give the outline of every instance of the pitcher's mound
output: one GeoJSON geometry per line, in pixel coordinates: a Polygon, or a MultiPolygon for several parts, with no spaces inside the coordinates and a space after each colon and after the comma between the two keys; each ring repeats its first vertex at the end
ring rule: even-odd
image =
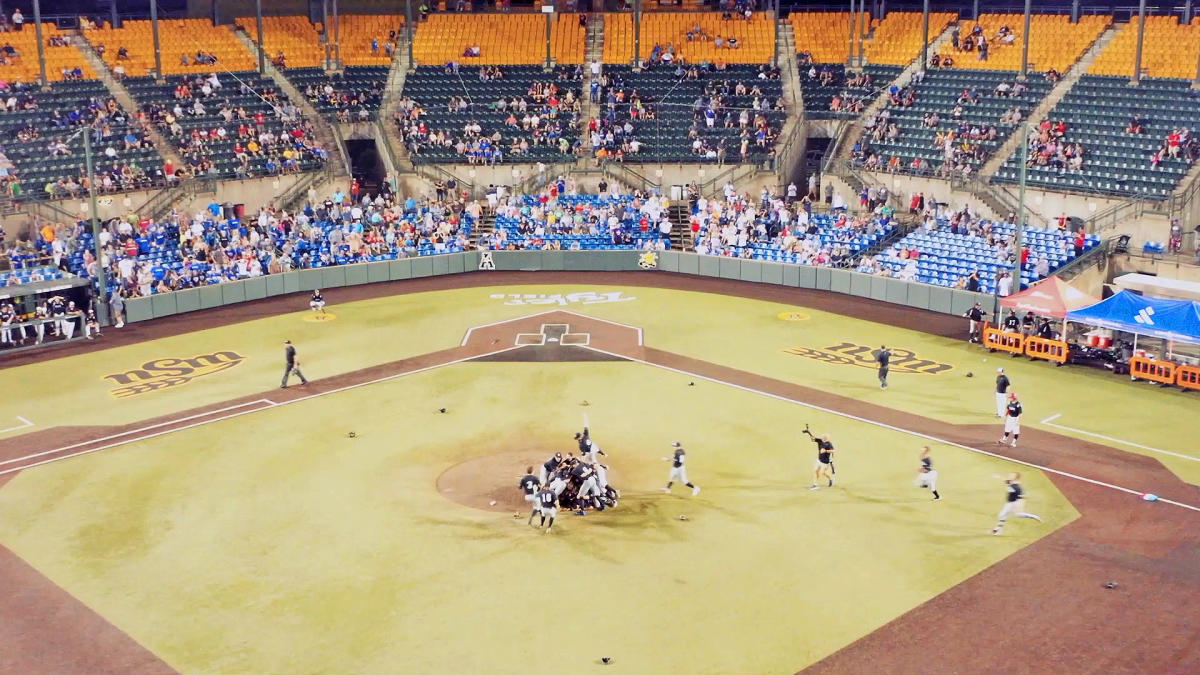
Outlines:
{"type": "MultiPolygon", "coordinates": [[[[534,448],[526,450],[499,453],[470,459],[448,468],[437,478],[436,485],[438,492],[444,497],[462,505],[486,511],[529,514],[530,505],[524,499],[518,484],[527,467],[533,466],[535,476],[540,472],[541,466],[556,450],[548,448],[534,448]]],[[[611,468],[608,474],[611,483],[616,478],[611,468]]]]}

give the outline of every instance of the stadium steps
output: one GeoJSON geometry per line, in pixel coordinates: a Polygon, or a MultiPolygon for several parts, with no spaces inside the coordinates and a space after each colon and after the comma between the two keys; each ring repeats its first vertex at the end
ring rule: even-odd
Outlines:
{"type": "MultiPolygon", "coordinates": [[[[1028,123],[1036,126],[1045,118],[1080,79],[1103,49],[1117,34],[1118,28],[1114,23],[1105,30],[1063,76],[1060,80],[1031,112],[1027,119],[1028,123]]],[[[1020,150],[1023,133],[1013,132],[980,169],[979,176],[986,181],[1007,161],[1012,153],[1020,150]]]]}
{"type": "Polygon", "coordinates": [[[470,246],[468,250],[480,250],[479,242],[486,236],[490,235],[495,230],[495,215],[484,210],[475,226],[472,230],[470,237],[470,246]]]}
{"type": "Polygon", "coordinates": [[[781,77],[785,99],[796,113],[791,117],[800,118],[805,110],[802,89],[799,84],[800,80],[800,72],[796,54],[796,49],[794,28],[789,20],[777,19],[779,23],[779,36],[776,46],[777,64],[781,71],[781,77]]]}
{"type": "MultiPolygon", "coordinates": [[[[841,141],[836,161],[840,165],[848,165],[855,141],[863,135],[863,121],[869,117],[877,115],[885,108],[889,101],[887,90],[893,84],[909,83],[916,74],[925,70],[925,64],[921,62],[919,50],[911,62],[889,83],[875,83],[878,89],[877,97],[864,111],[843,127],[841,141]]],[[[928,45],[927,54],[936,54],[942,45],[950,40],[955,25],[950,24],[928,45]]]]}
{"type": "Polygon", "coordinates": [[[376,142],[386,145],[387,154],[391,157],[396,171],[413,174],[413,167],[408,158],[407,150],[399,134],[391,112],[397,110],[408,74],[413,66],[408,54],[407,31],[401,31],[399,43],[394,54],[381,102],[378,122],[382,135],[376,138],[376,142]]]}
{"type": "MultiPolygon", "coordinates": [[[[92,46],[79,31],[73,31],[70,39],[88,61],[97,74],[98,78],[127,113],[135,120],[140,107],[125,87],[111,73],[108,67],[92,46]]],[[[153,141],[157,152],[164,158],[170,161],[177,167],[185,166],[185,162],[174,145],[167,140],[153,124],[146,124],[141,127],[153,141]]]]}
{"type": "MultiPolygon", "coordinates": [[[[334,176],[350,176],[349,161],[345,154],[345,147],[339,140],[335,131],[319,112],[295,85],[271,64],[270,55],[264,55],[264,76],[271,78],[284,94],[301,110],[302,114],[312,125],[318,141],[328,152],[329,162],[332,166],[334,176]]],[[[230,27],[233,34],[257,59],[259,55],[258,45],[243,29],[230,27]]]]}

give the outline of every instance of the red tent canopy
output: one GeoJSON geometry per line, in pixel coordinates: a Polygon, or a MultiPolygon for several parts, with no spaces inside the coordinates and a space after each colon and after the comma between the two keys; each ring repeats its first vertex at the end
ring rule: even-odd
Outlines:
{"type": "Polygon", "coordinates": [[[1016,294],[1002,298],[1000,302],[1003,307],[1061,319],[1065,318],[1068,312],[1095,304],[1100,300],[1071,286],[1056,276],[1052,276],[1016,294]]]}

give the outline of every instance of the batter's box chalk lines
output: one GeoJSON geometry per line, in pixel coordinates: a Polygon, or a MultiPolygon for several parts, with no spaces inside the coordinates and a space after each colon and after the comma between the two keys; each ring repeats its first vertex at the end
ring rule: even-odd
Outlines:
{"type": "Polygon", "coordinates": [[[1158,448],[1078,428],[1054,423],[1054,420],[1061,418],[1062,413],[1058,413],[1041,421],[1042,424],[1075,433],[1089,436],[1107,441],[1141,449],[1186,460],[1200,462],[1200,457],[1188,455],[1158,448]]]}
{"type": "Polygon", "coordinates": [[[21,416],[16,416],[16,419],[21,422],[21,424],[3,429],[0,429],[0,434],[16,431],[34,426],[33,422],[21,416]]]}
{"type": "MultiPolygon", "coordinates": [[[[594,347],[587,347],[593,351],[689,376],[732,387],[748,392],[803,406],[815,410],[925,439],[1047,472],[1134,495],[1141,496],[1148,491],[1133,489],[1009,457],[985,450],[953,442],[920,432],[895,426],[795,399],[697,373],[624,355],[618,354],[594,347]]],[[[1158,501],[1200,513],[1200,507],[1159,497],[1158,501]]]]}

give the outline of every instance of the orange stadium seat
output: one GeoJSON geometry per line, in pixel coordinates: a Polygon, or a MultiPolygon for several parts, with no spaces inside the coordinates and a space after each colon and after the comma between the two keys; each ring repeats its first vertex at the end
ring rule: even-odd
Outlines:
{"type": "MultiPolygon", "coordinates": [[[[1032,15],[1030,31],[1032,36],[1029,48],[1029,67],[1033,72],[1044,72],[1052,68],[1062,73],[1072,66],[1112,22],[1111,17],[1102,15],[1082,16],[1078,23],[1071,23],[1068,15],[1032,15]]],[[[977,24],[982,27],[985,37],[989,39],[989,51],[987,60],[978,60],[977,51],[960,52],[947,40],[938,51],[941,56],[952,56],[956,67],[989,70],[1019,70],[1022,63],[1024,18],[1022,14],[981,14],[978,21],[960,21],[960,35],[965,39],[977,24]],[[991,40],[1002,26],[1008,26],[1016,35],[1014,42],[1006,45],[991,40]]]]}
{"type": "MultiPolygon", "coordinates": [[[[642,19],[640,40],[641,58],[646,59],[656,44],[664,47],[669,44],[675,45],[675,54],[690,63],[723,61],[727,63],[767,63],[775,54],[774,32],[770,16],[767,12],[755,12],[750,20],[738,19],[723,19],[720,12],[693,12],[683,13],[645,12],[642,19]],[[715,47],[715,40],[718,36],[725,38],[736,38],[740,46],[735,49],[715,47]],[[688,41],[687,34],[698,25],[708,39],[688,41]]],[[[634,35],[632,13],[609,13],[605,15],[604,48],[603,60],[607,63],[631,63],[634,55],[634,35]]]]}
{"type": "MultiPolygon", "coordinates": [[[[850,12],[793,12],[788,16],[793,29],[796,53],[809,52],[816,63],[843,63],[847,61],[849,52],[850,24],[851,16],[850,12]]],[[[860,27],[864,20],[870,25],[871,21],[869,14],[863,13],[859,21],[860,27]]]]}
{"type": "MultiPolygon", "coordinates": [[[[324,63],[324,48],[320,40],[320,24],[313,24],[304,16],[263,16],[264,49],[270,58],[281,52],[285,55],[287,67],[321,67],[324,63]]],[[[237,18],[236,23],[243,28],[253,41],[258,39],[257,24],[254,16],[237,18]]]]}
{"type": "MultiPolygon", "coordinates": [[[[889,12],[875,27],[872,37],[864,42],[864,52],[867,62],[875,64],[906,65],[919,57],[922,44],[923,17],[921,12],[889,12]]],[[[931,12],[929,20],[929,39],[931,43],[952,22],[956,19],[956,14],[948,12],[931,12]]]]}
{"type": "MultiPolygon", "coordinates": [[[[0,44],[10,44],[20,55],[7,58],[7,63],[0,64],[0,79],[12,82],[18,80],[28,83],[37,81],[40,77],[37,37],[35,27],[30,23],[21,31],[12,31],[5,33],[0,38],[0,44]]],[[[43,38],[46,42],[45,51],[47,78],[50,82],[63,80],[62,70],[80,68],[85,78],[91,79],[96,77],[96,73],[82,53],[74,45],[50,46],[48,41],[54,36],[63,36],[70,39],[70,35],[60,30],[52,23],[43,23],[43,38]]]]}
{"type": "MultiPolygon", "coordinates": [[[[431,14],[426,21],[417,23],[413,48],[415,60],[421,65],[440,65],[450,61],[457,61],[466,65],[485,64],[539,64],[545,61],[545,18],[542,14],[516,13],[479,15],[455,14],[431,14]],[[472,45],[480,46],[481,56],[474,58],[463,57],[464,48],[472,45]]],[[[552,20],[551,56],[559,64],[582,64],[584,55],[585,29],[579,25],[577,13],[557,13],[552,20]]]]}
{"type": "Polygon", "coordinates": [[[405,21],[404,14],[373,14],[371,15],[344,15],[339,17],[338,38],[341,59],[344,65],[390,65],[391,59],[384,47],[390,32],[395,31],[398,38],[402,32],[405,21]],[[371,47],[372,39],[378,42],[378,51],[373,51],[371,47]]]}
{"type": "MultiPolygon", "coordinates": [[[[215,26],[207,19],[172,19],[158,21],[164,74],[202,73],[216,70],[245,71],[257,69],[257,60],[233,33],[229,26],[215,26]],[[195,64],[194,57],[198,50],[213,54],[218,60],[216,65],[195,64]],[[181,55],[188,55],[188,65],[182,65],[181,55]]],[[[128,76],[144,76],[154,67],[154,54],[151,22],[147,20],[124,21],[122,29],[107,28],[87,30],[85,36],[94,45],[102,43],[106,46],[105,61],[110,67],[116,64],[118,48],[123,46],[128,50],[130,58],[122,63],[128,76]]]]}
{"type": "MultiPolygon", "coordinates": [[[[1200,56],[1200,17],[1194,18],[1191,24],[1180,24],[1175,16],[1147,16],[1143,48],[1142,67],[1147,76],[1192,79],[1197,75],[1197,61],[1200,56]]],[[[1132,76],[1136,55],[1136,49],[1139,20],[1135,15],[1130,23],[1120,27],[1118,33],[1090,66],[1089,72],[1093,74],[1132,76]]]]}

